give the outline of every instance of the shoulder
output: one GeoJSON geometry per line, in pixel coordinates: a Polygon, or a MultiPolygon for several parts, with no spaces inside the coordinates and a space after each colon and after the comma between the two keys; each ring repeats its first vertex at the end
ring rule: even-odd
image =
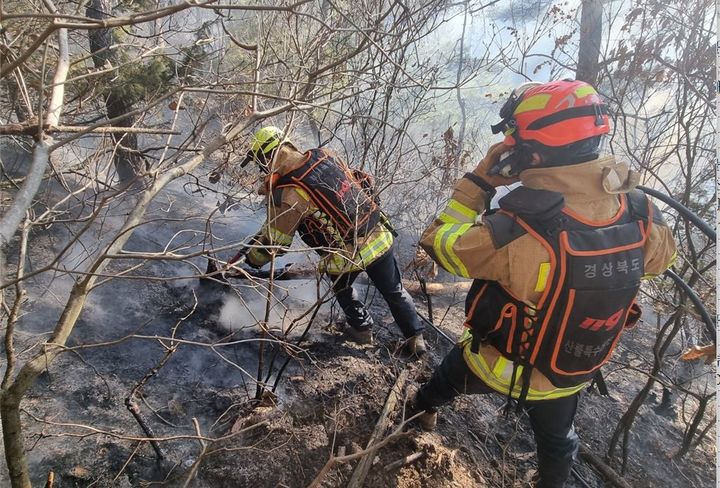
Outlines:
{"type": "Polygon", "coordinates": [[[561,193],[547,190],[529,188],[525,186],[519,186],[511,191],[499,200],[499,205],[502,210],[524,219],[537,220],[548,220],[558,215],[565,205],[564,197],[561,193]]]}
{"type": "Polygon", "coordinates": [[[271,203],[275,205],[275,206],[284,205],[292,207],[297,206],[303,207],[309,205],[310,198],[306,191],[294,185],[291,185],[280,188],[273,189],[271,203]]]}
{"type": "Polygon", "coordinates": [[[518,220],[510,214],[505,212],[494,212],[483,216],[482,223],[486,228],[492,240],[493,245],[495,249],[500,249],[508,245],[527,233],[526,229],[516,221],[518,220]]]}
{"type": "Polygon", "coordinates": [[[518,220],[538,222],[548,221],[557,216],[564,206],[564,198],[561,193],[544,190],[533,189],[523,186],[519,186],[502,197],[499,202],[500,210],[483,216],[483,223],[487,228],[491,236],[495,248],[500,249],[515,241],[528,233],[525,226],[521,225],[518,220]]]}

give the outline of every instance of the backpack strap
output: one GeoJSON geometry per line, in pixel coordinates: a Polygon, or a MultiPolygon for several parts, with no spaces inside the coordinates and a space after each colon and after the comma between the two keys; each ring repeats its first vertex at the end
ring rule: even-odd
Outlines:
{"type": "Polygon", "coordinates": [[[489,228],[495,249],[500,249],[527,233],[526,229],[517,222],[517,216],[529,222],[545,223],[549,222],[559,215],[564,205],[564,196],[560,193],[546,190],[532,189],[521,185],[500,199],[499,204],[502,210],[483,217],[483,221],[489,228]]]}
{"type": "Polygon", "coordinates": [[[645,228],[645,234],[649,236],[653,224],[667,227],[667,224],[661,212],[658,208],[648,197],[644,192],[636,189],[627,194],[628,210],[630,214],[631,218],[641,220],[645,228]]]}
{"type": "Polygon", "coordinates": [[[495,249],[499,249],[509,244],[523,235],[527,233],[526,229],[518,223],[514,217],[504,212],[495,212],[483,217],[483,223],[488,227],[495,249]]]}
{"type": "Polygon", "coordinates": [[[642,218],[646,223],[648,220],[648,215],[652,215],[652,223],[663,226],[667,226],[667,224],[662,213],[659,209],[645,193],[639,190],[634,190],[627,194],[628,204],[631,210],[631,214],[636,218],[642,218]]]}
{"type": "Polygon", "coordinates": [[[641,190],[633,190],[626,194],[629,212],[633,219],[638,219],[647,222],[650,216],[650,210],[648,198],[641,190]]]}
{"type": "Polygon", "coordinates": [[[523,186],[519,186],[499,200],[500,208],[506,211],[517,215],[525,220],[538,221],[549,221],[556,217],[561,211],[565,205],[564,196],[560,193],[547,190],[537,189],[533,189],[523,186]]]}

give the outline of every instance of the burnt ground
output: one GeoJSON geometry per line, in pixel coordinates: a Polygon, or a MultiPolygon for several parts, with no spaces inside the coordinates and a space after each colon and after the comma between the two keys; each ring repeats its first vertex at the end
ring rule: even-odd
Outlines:
{"type": "MultiPolygon", "coordinates": [[[[39,379],[22,404],[29,464],[34,486],[43,486],[50,472],[55,473],[55,487],[97,487],[184,486],[190,471],[196,475],[188,487],[305,487],[315,478],[332,453],[357,451],[366,444],[399,371],[409,367],[409,381],[393,417],[394,427],[402,421],[404,405],[416,386],[426,380],[451,345],[431,328],[426,329],[430,354],[420,363],[395,353],[400,336],[382,300],[364,288],[376,323],[375,344],[360,346],[346,341],[331,305],[322,306],[306,338],[278,382],[277,399],[258,405],[252,402],[261,336],[255,318],[264,316],[265,304],[263,288],[238,282],[238,294],[201,290],[193,276],[206,265],[201,257],[185,262],[149,261],[135,273],[144,279],[114,279],[93,291],[67,344],[72,349],[59,357],[39,379]],[[167,361],[148,379],[136,403],[143,418],[160,442],[165,458],[161,463],[124,402],[135,386],[162,362],[169,346],[177,346],[167,361]],[[203,447],[196,437],[198,429],[205,439],[203,447]]],[[[512,414],[505,419],[501,396],[462,397],[441,411],[437,430],[429,433],[414,429],[376,453],[365,487],[528,487],[536,467],[533,439],[526,419],[512,414]],[[386,465],[417,452],[423,456],[400,469],[386,469],[386,465]]],[[[680,461],[673,458],[694,407],[677,396],[670,409],[659,409],[660,389],[656,386],[653,399],[641,408],[633,430],[626,478],[632,487],[715,487],[715,430],[711,428],[703,442],[680,461]]],[[[30,294],[15,337],[21,361],[30,356],[53,328],[72,284],[70,270],[119,226],[126,209],[120,201],[109,208],[102,227],[85,235],[54,271],[38,275],[26,282],[30,294]]],[[[206,233],[205,220],[218,203],[212,196],[202,199],[188,194],[181,181],[158,197],[147,217],[150,223],[136,230],[126,250],[160,251],[171,243],[190,253],[200,247],[206,233]]],[[[583,393],[576,425],[582,442],[602,457],[614,426],[646,379],[642,373],[612,364],[606,374],[612,397],[603,397],[591,391],[583,393]]],[[[316,298],[315,280],[284,281],[270,315],[271,333],[278,334],[277,325],[299,319],[298,329],[289,336],[295,340],[306,323],[300,316],[316,298]]],[[[259,217],[244,211],[215,216],[213,234],[222,238],[215,246],[242,239],[259,226],[259,217]]],[[[73,230],[57,225],[33,231],[30,265],[37,267],[65,245],[73,230]]],[[[434,321],[453,339],[461,333],[463,292],[435,294],[434,321]]],[[[649,323],[630,331],[621,343],[618,359],[640,367],[649,359],[655,327],[649,323]]],[[[580,460],[576,469],[583,482],[571,478],[569,488],[610,486],[594,468],[580,460]]],[[[708,366],[682,372],[693,389],[715,389],[715,378],[708,366]]],[[[329,470],[322,487],[346,487],[356,460],[329,470]]],[[[266,366],[278,352],[270,385],[287,354],[276,345],[264,341],[263,354],[266,366]]],[[[405,236],[401,262],[407,262],[413,240],[405,236]]],[[[9,486],[4,462],[0,472],[0,486],[9,486]]],[[[285,261],[299,261],[304,254],[292,253],[285,261]]],[[[418,309],[425,312],[423,297],[415,296],[418,309]]],[[[121,270],[122,261],[107,272],[121,270]]]]}
{"type": "MultiPolygon", "coordinates": [[[[144,417],[157,436],[193,436],[193,416],[205,436],[226,439],[208,444],[191,487],[304,487],[315,478],[331,453],[343,449],[349,454],[363,448],[376,423],[386,397],[402,368],[409,368],[409,386],[403,392],[403,404],[451,346],[432,329],[426,331],[431,352],[424,362],[415,362],[394,353],[400,337],[382,302],[369,293],[377,323],[375,344],[361,346],[346,341],[329,308],[322,309],[302,350],[282,379],[277,400],[258,407],[247,400],[254,394],[254,384],[205,347],[183,345],[143,390],[148,404],[140,404],[144,417]]],[[[133,385],[162,358],[164,350],[154,341],[130,339],[116,346],[86,349],[62,356],[40,380],[25,403],[31,466],[35,481],[40,484],[49,471],[55,472],[58,487],[121,486],[181,486],[202,449],[196,440],[180,439],[161,443],[167,459],[159,464],[149,444],[122,438],[144,436],[122,403],[133,385]],[[96,434],[68,424],[87,424],[117,435],[96,434]]],[[[365,487],[528,487],[536,468],[534,446],[527,420],[514,414],[503,417],[504,399],[498,396],[461,397],[451,406],[442,410],[437,431],[429,433],[413,428],[406,435],[376,453],[365,487]],[[422,458],[400,469],[386,470],[388,464],[414,453],[422,453],[422,458]]],[[[643,406],[633,432],[627,480],[632,487],[714,487],[714,435],[708,435],[701,445],[680,461],[672,460],[684,429],[680,403],[674,404],[675,414],[655,411],[653,403],[643,406]]],[[[641,384],[639,374],[610,371],[608,378],[612,399],[589,392],[584,393],[576,423],[581,440],[597,453],[603,455],[611,430],[641,384]]],[[[167,335],[179,318],[190,311],[191,286],[154,285],[145,298],[155,306],[154,320],[136,332],[140,335],[167,335]]],[[[229,333],[219,323],[218,307],[200,307],[178,328],[176,338],[216,345],[259,336],[254,328],[229,333]]],[[[447,335],[456,336],[460,333],[462,292],[454,296],[435,296],[435,318],[447,335]]],[[[252,342],[228,346],[224,355],[247,368],[254,367],[259,345],[252,342]]],[[[592,467],[581,461],[575,467],[584,484],[573,478],[567,487],[611,487],[592,467]]],[[[355,461],[331,469],[322,486],[343,487],[348,483],[355,461]]],[[[620,352],[626,357],[652,338],[652,327],[627,335],[633,346],[620,352]]],[[[89,343],[91,324],[80,324],[81,337],[89,343]]],[[[402,407],[395,411],[394,426],[402,422],[402,407]]]]}

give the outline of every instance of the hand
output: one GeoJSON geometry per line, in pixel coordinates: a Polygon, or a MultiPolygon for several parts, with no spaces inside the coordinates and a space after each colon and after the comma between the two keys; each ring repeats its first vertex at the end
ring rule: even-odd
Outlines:
{"type": "Polygon", "coordinates": [[[698,359],[704,359],[705,364],[709,364],[713,362],[716,358],[716,348],[715,344],[710,344],[705,346],[694,346],[686,351],[682,354],[681,359],[685,361],[690,361],[698,359]]]}
{"type": "Polygon", "coordinates": [[[498,163],[502,155],[508,152],[512,149],[511,146],[507,146],[501,142],[490,147],[487,154],[472,172],[494,187],[509,185],[519,181],[519,176],[514,176],[507,178],[499,175],[489,176],[488,173],[491,167],[498,163]]]}
{"type": "Polygon", "coordinates": [[[425,250],[418,245],[413,260],[406,269],[406,270],[410,269],[415,272],[417,272],[420,278],[428,279],[432,280],[437,276],[438,272],[437,264],[432,259],[425,250]]]}

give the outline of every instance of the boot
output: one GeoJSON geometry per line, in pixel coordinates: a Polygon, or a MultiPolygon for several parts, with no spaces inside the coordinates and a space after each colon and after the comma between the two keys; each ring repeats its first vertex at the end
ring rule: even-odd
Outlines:
{"type": "Polygon", "coordinates": [[[428,410],[424,408],[419,400],[419,390],[409,394],[411,399],[409,403],[408,418],[415,415],[420,411],[424,412],[412,422],[417,422],[424,431],[430,431],[434,430],[437,424],[437,411],[434,409],[428,410]]]}
{"type": "Polygon", "coordinates": [[[428,352],[422,335],[418,334],[406,340],[404,347],[404,349],[408,354],[420,357],[424,356],[428,352]]]}
{"type": "Polygon", "coordinates": [[[351,326],[345,326],[345,332],[350,340],[358,344],[372,344],[372,332],[371,328],[358,329],[351,326]]]}
{"type": "Polygon", "coordinates": [[[432,412],[425,411],[419,418],[418,416],[418,422],[423,430],[428,432],[432,431],[436,428],[438,415],[436,411],[432,412]]]}

